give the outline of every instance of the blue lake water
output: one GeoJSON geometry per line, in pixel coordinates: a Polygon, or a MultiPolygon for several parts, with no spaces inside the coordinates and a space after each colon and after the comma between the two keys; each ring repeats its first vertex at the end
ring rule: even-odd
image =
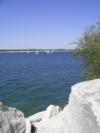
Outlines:
{"type": "Polygon", "coordinates": [[[71,89],[70,88],[72,85],[78,82],[83,80],[82,77],[81,77],[85,70],[84,71],[82,60],[75,57],[73,53],[52,53],[54,54],[38,53],[40,54],[36,55],[33,53],[28,53],[30,54],[24,53],[0,53],[0,101],[4,102],[6,105],[15,107],[22,110],[25,114],[27,116],[32,115],[32,114],[37,112],[43,110],[50,104],[60,105],[62,108],[68,101],[68,97],[71,89]]]}

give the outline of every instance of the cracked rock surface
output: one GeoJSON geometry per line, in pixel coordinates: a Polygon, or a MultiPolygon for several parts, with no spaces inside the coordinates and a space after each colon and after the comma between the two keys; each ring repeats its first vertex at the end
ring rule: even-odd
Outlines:
{"type": "Polygon", "coordinates": [[[0,133],[25,133],[26,126],[25,121],[24,114],[20,111],[15,108],[8,107],[3,104],[4,103],[0,102],[0,133]]]}

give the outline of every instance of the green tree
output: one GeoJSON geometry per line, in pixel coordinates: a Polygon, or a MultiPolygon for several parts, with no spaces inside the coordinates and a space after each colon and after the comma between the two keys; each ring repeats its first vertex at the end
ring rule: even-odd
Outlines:
{"type": "Polygon", "coordinates": [[[79,39],[77,43],[77,47],[75,51],[75,53],[79,56],[83,56],[83,57],[85,64],[86,68],[87,66],[87,71],[85,75],[87,80],[88,79],[100,78],[100,22],[96,23],[95,25],[91,26],[88,27],[83,34],[83,36],[79,39]]]}

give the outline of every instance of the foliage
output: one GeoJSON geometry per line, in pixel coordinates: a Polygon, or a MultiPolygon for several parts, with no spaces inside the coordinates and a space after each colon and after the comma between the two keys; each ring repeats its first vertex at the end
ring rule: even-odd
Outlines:
{"type": "Polygon", "coordinates": [[[75,53],[79,56],[83,56],[85,64],[88,70],[85,76],[86,76],[86,79],[100,78],[100,23],[99,21],[96,25],[88,27],[83,34],[83,36],[78,40],[77,45],[78,46],[75,51],[75,53]]]}

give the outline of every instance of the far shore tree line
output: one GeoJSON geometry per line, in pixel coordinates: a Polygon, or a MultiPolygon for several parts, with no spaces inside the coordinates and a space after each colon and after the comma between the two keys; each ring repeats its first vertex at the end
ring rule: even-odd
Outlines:
{"type": "Polygon", "coordinates": [[[85,74],[85,78],[88,80],[89,79],[100,78],[100,22],[99,22],[94,25],[90,26],[86,29],[85,30],[82,37],[76,42],[77,46],[77,48],[75,50],[75,54],[80,57],[82,56],[83,58],[84,64],[85,62],[85,68],[86,66],[87,70],[85,74]]]}

